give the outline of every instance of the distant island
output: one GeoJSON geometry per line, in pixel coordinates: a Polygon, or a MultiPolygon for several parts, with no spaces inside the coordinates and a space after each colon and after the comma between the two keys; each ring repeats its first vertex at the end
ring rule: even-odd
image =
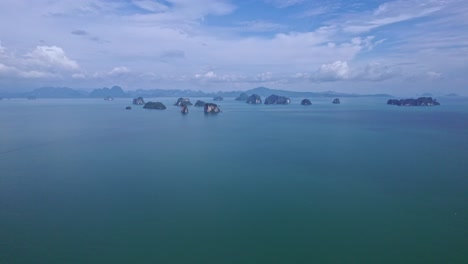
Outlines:
{"type": "Polygon", "coordinates": [[[436,100],[431,97],[421,97],[417,99],[400,99],[402,100],[392,99],[388,100],[387,104],[389,105],[404,106],[437,106],[441,104],[436,100]]]}
{"type": "Polygon", "coordinates": [[[195,97],[211,97],[215,101],[221,101],[223,97],[231,97],[241,101],[247,100],[248,96],[255,94],[265,98],[273,94],[280,94],[285,97],[290,98],[343,97],[392,97],[391,95],[385,94],[357,94],[339,93],[331,91],[321,92],[305,92],[281,90],[263,87],[259,87],[245,91],[228,91],[208,92],[188,90],[181,90],[151,89],[147,90],[139,89],[132,91],[124,91],[120,86],[114,86],[110,88],[101,88],[95,89],[90,92],[66,87],[44,87],[35,89],[29,92],[15,93],[2,93],[0,96],[4,98],[89,98],[104,98],[108,97],[117,98],[132,98],[176,97],[180,98],[195,97]]]}

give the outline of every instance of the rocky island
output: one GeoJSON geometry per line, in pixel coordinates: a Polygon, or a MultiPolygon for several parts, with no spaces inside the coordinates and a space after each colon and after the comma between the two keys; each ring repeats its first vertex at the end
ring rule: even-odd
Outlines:
{"type": "Polygon", "coordinates": [[[388,105],[407,106],[436,106],[441,104],[436,100],[431,97],[421,97],[417,99],[400,99],[402,100],[392,99],[388,100],[387,103],[388,105]]]}
{"type": "Polygon", "coordinates": [[[181,111],[182,114],[188,114],[189,110],[188,112],[188,106],[184,105],[180,108],[182,108],[181,111]]]}
{"type": "Polygon", "coordinates": [[[163,103],[159,102],[147,102],[144,106],[143,108],[147,109],[151,109],[162,110],[166,109],[166,107],[163,103]]]}
{"type": "Polygon", "coordinates": [[[217,113],[221,112],[221,111],[218,106],[217,104],[211,103],[206,103],[204,106],[204,112],[207,113],[217,113]]]}
{"type": "Polygon", "coordinates": [[[107,96],[103,99],[105,100],[108,101],[112,101],[115,99],[113,97],[107,96]]]}
{"type": "Polygon", "coordinates": [[[335,98],[332,103],[335,104],[340,104],[340,102],[339,98],[335,98]]]}
{"type": "Polygon", "coordinates": [[[195,104],[193,105],[196,107],[204,107],[205,104],[206,103],[200,100],[197,100],[195,104]]]}
{"type": "Polygon", "coordinates": [[[134,98],[133,100],[133,104],[136,105],[144,105],[145,103],[143,98],[141,97],[137,97],[139,98],[134,98]]]}
{"type": "Polygon", "coordinates": [[[285,96],[280,96],[273,94],[266,98],[264,104],[268,105],[271,104],[290,104],[291,101],[290,98],[284,97],[285,96]]]}
{"type": "Polygon", "coordinates": [[[255,94],[252,95],[247,98],[246,103],[251,104],[261,104],[262,102],[261,97],[259,95],[255,94]]]}
{"type": "Polygon", "coordinates": [[[223,101],[224,98],[221,96],[215,96],[213,99],[213,101],[223,101]]]}
{"type": "Polygon", "coordinates": [[[235,100],[240,101],[245,101],[249,98],[248,94],[244,93],[242,93],[236,98],[235,99],[235,100]]]}
{"type": "Polygon", "coordinates": [[[132,107],[130,106],[128,106],[124,109],[128,110],[132,110],[132,107]]]}
{"type": "Polygon", "coordinates": [[[304,99],[301,101],[301,105],[312,105],[311,101],[308,99],[304,99]]]}
{"type": "Polygon", "coordinates": [[[178,106],[187,106],[192,105],[192,104],[188,98],[178,98],[177,102],[173,105],[178,106]]]}

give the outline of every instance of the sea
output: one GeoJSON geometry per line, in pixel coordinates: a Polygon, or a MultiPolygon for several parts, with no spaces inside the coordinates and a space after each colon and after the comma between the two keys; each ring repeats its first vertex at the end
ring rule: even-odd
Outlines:
{"type": "MultiPolygon", "coordinates": [[[[145,98],[146,101],[161,101],[167,106],[167,110],[148,110],[132,104],[130,98],[107,101],[100,99],[4,99],[0,101],[0,264],[176,263],[231,264],[268,263],[317,263],[468,264],[468,97],[439,98],[440,107],[402,107],[386,105],[387,98],[341,98],[341,104],[331,104],[332,98],[311,98],[312,106],[300,106],[301,98],[293,98],[290,105],[251,105],[228,98],[218,103],[223,112],[216,115],[205,115],[202,108],[190,107],[188,115],[182,115],[179,108],[173,105],[177,98],[145,98]]],[[[213,98],[191,98],[193,104],[198,99],[211,103],[213,98]]]]}

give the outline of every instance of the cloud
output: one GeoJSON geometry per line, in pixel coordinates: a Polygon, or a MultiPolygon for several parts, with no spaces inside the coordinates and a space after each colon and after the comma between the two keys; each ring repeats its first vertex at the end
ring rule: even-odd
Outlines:
{"type": "Polygon", "coordinates": [[[346,61],[336,61],[329,64],[325,64],[321,65],[317,71],[312,74],[311,80],[317,82],[351,81],[381,81],[389,79],[396,76],[396,71],[390,67],[382,65],[378,63],[370,63],[362,67],[350,67],[346,61]]]}
{"type": "Polygon", "coordinates": [[[430,71],[426,73],[429,79],[434,80],[440,79],[442,77],[442,73],[433,71],[430,71]]]}
{"type": "Polygon", "coordinates": [[[352,33],[362,33],[384,26],[406,21],[430,15],[444,8],[453,1],[449,0],[433,0],[429,1],[423,0],[396,0],[398,1],[388,2],[383,4],[373,11],[373,13],[366,17],[361,16],[346,22],[343,27],[344,31],[352,33]]]}
{"type": "Polygon", "coordinates": [[[16,72],[16,68],[5,65],[1,63],[0,64],[0,74],[5,75],[11,74],[16,72]]]}
{"type": "Polygon", "coordinates": [[[86,75],[82,73],[76,73],[78,74],[74,74],[73,73],[72,78],[77,79],[85,79],[86,77],[86,75]]]}
{"type": "Polygon", "coordinates": [[[160,56],[163,59],[168,59],[181,58],[185,58],[185,52],[182,50],[165,50],[167,51],[163,51],[160,56]]]}
{"type": "Polygon", "coordinates": [[[306,0],[264,0],[266,3],[271,4],[278,8],[285,8],[293,6],[299,4],[303,3],[306,0]]]}
{"type": "Polygon", "coordinates": [[[0,66],[0,73],[2,76],[18,78],[56,78],[62,76],[67,73],[79,71],[79,66],[77,62],[68,58],[65,53],[60,47],[54,46],[37,46],[36,48],[22,56],[17,56],[13,53],[6,53],[6,48],[2,47],[0,66]]]}
{"type": "Polygon", "coordinates": [[[114,67],[109,73],[108,71],[108,75],[114,76],[117,75],[121,75],[126,74],[131,72],[129,68],[122,66],[118,66],[120,67],[114,67]]]}
{"type": "Polygon", "coordinates": [[[146,0],[135,0],[131,2],[136,6],[140,8],[148,11],[157,13],[160,12],[164,12],[169,10],[169,7],[166,5],[156,1],[146,0]]]}
{"type": "Polygon", "coordinates": [[[70,32],[72,33],[71,34],[75,35],[82,36],[88,35],[88,32],[84,30],[74,30],[70,32]]]}
{"type": "Polygon", "coordinates": [[[52,73],[34,70],[22,70],[15,67],[5,65],[1,63],[0,64],[0,76],[9,77],[16,77],[29,79],[40,78],[53,78],[57,77],[56,75],[52,73]]]}
{"type": "Polygon", "coordinates": [[[76,70],[80,67],[77,62],[68,58],[62,48],[55,46],[38,46],[31,52],[26,54],[25,56],[27,59],[28,64],[45,68],[52,69],[76,70]]]}
{"type": "Polygon", "coordinates": [[[287,27],[284,25],[276,23],[265,21],[257,20],[254,20],[250,21],[244,21],[237,23],[241,26],[241,30],[251,32],[272,32],[276,31],[285,30],[287,27]]]}

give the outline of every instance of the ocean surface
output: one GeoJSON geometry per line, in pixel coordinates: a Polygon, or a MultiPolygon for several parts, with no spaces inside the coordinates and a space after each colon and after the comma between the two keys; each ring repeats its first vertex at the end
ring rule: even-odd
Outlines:
{"type": "Polygon", "coordinates": [[[437,107],[400,107],[386,105],[386,98],[342,98],[340,106],[331,104],[332,98],[312,98],[312,106],[299,106],[300,98],[293,99],[291,105],[250,105],[227,98],[219,103],[223,112],[217,115],[205,115],[202,108],[191,107],[188,115],[182,115],[178,107],[172,106],[176,98],[144,99],[162,101],[168,107],[165,111],[147,110],[135,105],[131,111],[124,110],[132,99],[117,99],[111,102],[100,99],[16,99],[0,101],[0,264],[33,263],[61,264],[78,263],[285,263],[413,263],[468,264],[468,98],[438,98],[442,105],[437,107]]]}

